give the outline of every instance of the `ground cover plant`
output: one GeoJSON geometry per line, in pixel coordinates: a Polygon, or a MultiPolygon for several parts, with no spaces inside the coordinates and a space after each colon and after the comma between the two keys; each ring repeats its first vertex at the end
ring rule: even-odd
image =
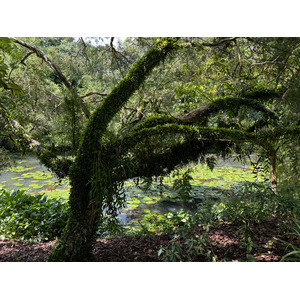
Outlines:
{"type": "Polygon", "coordinates": [[[68,206],[66,200],[54,198],[49,198],[45,195],[41,194],[33,195],[26,194],[24,190],[20,190],[16,191],[12,190],[5,190],[1,188],[0,191],[0,236],[2,240],[18,240],[39,241],[52,240],[60,236],[63,229],[66,223],[68,215],[68,206]]]}

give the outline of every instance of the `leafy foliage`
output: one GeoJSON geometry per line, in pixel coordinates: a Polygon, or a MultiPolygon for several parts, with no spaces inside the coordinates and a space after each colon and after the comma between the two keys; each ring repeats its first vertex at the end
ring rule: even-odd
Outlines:
{"type": "Polygon", "coordinates": [[[63,229],[65,227],[68,216],[68,206],[67,202],[61,199],[48,199],[48,197],[41,194],[33,196],[25,194],[25,192],[21,190],[16,191],[0,189],[0,234],[2,239],[10,239],[29,240],[33,241],[38,240],[51,240],[60,236],[63,229]]]}
{"type": "MultiPolygon", "coordinates": [[[[289,249],[290,252],[289,252],[282,257],[280,261],[299,261],[300,259],[300,249],[299,245],[296,245],[288,241],[285,241],[281,239],[277,238],[276,239],[284,243],[286,246],[285,250],[289,249]]],[[[294,236],[299,239],[300,235],[300,229],[299,218],[298,221],[294,221],[289,227],[288,233],[292,236],[289,238],[293,238],[294,236]]]]}
{"type": "Polygon", "coordinates": [[[191,171],[190,169],[185,170],[183,173],[179,178],[175,179],[173,187],[174,189],[178,194],[180,198],[181,199],[182,199],[185,205],[190,197],[191,189],[192,187],[190,181],[194,178],[190,175],[191,171]]]}
{"type": "Polygon", "coordinates": [[[0,37],[0,89],[3,89],[10,90],[14,93],[20,91],[20,87],[13,82],[9,80],[9,75],[8,73],[9,67],[5,61],[5,56],[8,55],[12,56],[14,59],[18,59],[20,56],[19,52],[15,49],[13,45],[13,41],[8,38],[4,37],[0,37]]]}
{"type": "Polygon", "coordinates": [[[276,214],[284,215],[286,218],[291,217],[295,217],[299,218],[300,209],[299,202],[299,191],[295,188],[292,193],[288,194],[280,190],[276,193],[267,185],[265,183],[253,182],[249,182],[243,184],[235,189],[225,190],[220,194],[220,200],[214,203],[211,209],[214,219],[231,221],[238,225],[243,225],[247,227],[251,226],[257,222],[258,223],[264,220],[269,219],[276,214]]]}

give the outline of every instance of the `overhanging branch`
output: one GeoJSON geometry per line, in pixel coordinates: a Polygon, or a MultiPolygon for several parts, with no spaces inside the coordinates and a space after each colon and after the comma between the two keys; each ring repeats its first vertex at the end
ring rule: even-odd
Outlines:
{"type": "Polygon", "coordinates": [[[30,45],[25,42],[12,37],[9,37],[18,44],[30,50],[35,53],[39,57],[49,65],[52,70],[56,73],[63,83],[69,90],[73,90],[72,86],[71,85],[67,79],[63,74],[59,68],[44,54],[39,50],[31,45],[30,45]]]}
{"type": "Polygon", "coordinates": [[[274,112],[268,108],[257,101],[252,99],[240,98],[233,98],[230,97],[218,99],[211,103],[205,105],[193,110],[178,119],[184,123],[193,123],[204,118],[208,117],[212,114],[224,110],[231,111],[231,110],[241,106],[246,106],[254,109],[263,113],[266,118],[270,117],[270,118],[274,119],[278,118],[274,112]]]}

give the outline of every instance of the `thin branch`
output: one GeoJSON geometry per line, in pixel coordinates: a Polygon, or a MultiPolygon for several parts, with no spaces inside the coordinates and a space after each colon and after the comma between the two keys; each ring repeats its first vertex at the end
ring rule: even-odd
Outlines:
{"type": "Polygon", "coordinates": [[[26,65],[24,61],[31,55],[35,53],[34,51],[29,51],[31,52],[28,52],[20,62],[21,63],[26,66],[26,65]]]}
{"type": "Polygon", "coordinates": [[[210,114],[221,109],[229,109],[238,106],[242,106],[255,107],[255,109],[260,111],[266,115],[270,116],[273,118],[277,118],[276,114],[273,111],[259,103],[259,102],[243,98],[226,98],[222,99],[219,99],[209,104],[204,105],[191,111],[178,119],[184,123],[191,123],[199,121],[206,118],[210,116],[210,114]]]}
{"type": "Polygon", "coordinates": [[[95,91],[91,92],[90,92],[79,97],[84,98],[92,95],[96,95],[94,94],[102,96],[107,96],[108,94],[107,93],[103,93],[95,91]]]}
{"type": "Polygon", "coordinates": [[[257,65],[272,64],[274,64],[280,56],[278,56],[272,61],[266,61],[259,63],[252,63],[250,67],[257,65]]]}
{"type": "Polygon", "coordinates": [[[239,74],[239,76],[241,76],[242,68],[243,64],[242,63],[240,49],[236,39],[235,38],[234,42],[236,46],[237,50],[237,54],[240,67],[239,74]]]}
{"type": "Polygon", "coordinates": [[[52,70],[57,74],[63,83],[68,89],[72,91],[73,89],[71,85],[67,79],[62,73],[60,69],[44,54],[39,50],[23,41],[17,39],[12,37],[9,38],[15,41],[15,42],[32,51],[39,57],[49,65],[52,70]]]}
{"type": "Polygon", "coordinates": [[[237,37],[230,37],[232,38],[228,38],[218,41],[220,42],[212,43],[200,43],[196,42],[184,43],[178,45],[180,46],[187,47],[191,46],[196,47],[204,47],[202,46],[211,47],[215,47],[225,43],[229,43],[239,38],[237,37]]]}
{"type": "Polygon", "coordinates": [[[89,63],[90,61],[87,54],[87,48],[83,38],[81,36],[80,39],[82,43],[84,48],[84,52],[86,57],[88,61],[89,63]]]}
{"type": "MultiPolygon", "coordinates": [[[[50,66],[51,69],[56,73],[63,83],[67,88],[69,90],[72,92],[74,92],[74,90],[72,86],[67,79],[63,74],[59,68],[44,54],[39,50],[31,45],[30,45],[25,42],[12,37],[10,39],[14,40],[16,43],[24,47],[25,47],[33,52],[50,66]]],[[[88,118],[90,117],[90,112],[85,104],[82,101],[81,106],[81,107],[87,119],[88,118]]]]}
{"type": "Polygon", "coordinates": [[[229,43],[233,41],[237,41],[235,40],[239,37],[232,37],[230,38],[224,39],[218,42],[214,43],[202,43],[203,46],[207,46],[212,47],[218,46],[225,43],[229,43]]]}
{"type": "Polygon", "coordinates": [[[59,99],[63,99],[63,97],[57,95],[52,92],[50,92],[50,94],[59,99]]]}
{"type": "MultiPolygon", "coordinates": [[[[28,52],[20,62],[22,64],[26,66],[25,62],[24,62],[30,55],[36,53],[33,51],[29,51],[31,52],[28,52]]],[[[11,74],[14,69],[15,68],[12,68],[9,73],[8,78],[8,80],[10,80],[11,74]]]]}

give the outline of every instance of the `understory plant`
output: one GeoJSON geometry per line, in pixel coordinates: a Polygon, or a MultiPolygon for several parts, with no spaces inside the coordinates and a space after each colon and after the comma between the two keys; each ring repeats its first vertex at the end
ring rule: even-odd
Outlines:
{"type": "Polygon", "coordinates": [[[161,215],[154,213],[147,215],[139,222],[140,227],[137,231],[142,234],[168,234],[170,238],[167,244],[161,246],[158,252],[158,256],[162,262],[178,262],[183,261],[187,262],[192,261],[216,261],[217,258],[214,255],[212,250],[209,250],[209,240],[202,230],[203,229],[198,227],[200,222],[199,215],[188,211],[180,210],[176,212],[170,212],[164,215],[161,215]],[[198,231],[194,228],[199,228],[198,231]]]}
{"type": "Polygon", "coordinates": [[[280,241],[286,245],[285,250],[285,252],[290,251],[282,257],[280,261],[295,261],[299,262],[300,260],[300,249],[299,245],[300,237],[300,227],[299,220],[295,220],[288,226],[290,227],[288,231],[290,238],[288,239],[298,241],[298,244],[295,244],[295,243],[291,241],[287,241],[277,238],[275,239],[280,241]]]}
{"type": "Polygon", "coordinates": [[[179,171],[175,172],[175,175],[177,175],[177,177],[174,181],[173,187],[174,189],[177,193],[179,197],[183,202],[184,205],[186,205],[188,200],[190,199],[190,196],[192,188],[191,182],[193,179],[193,177],[191,175],[192,170],[188,168],[188,169],[181,174],[180,175],[179,171]]]}
{"type": "MultiPolygon", "coordinates": [[[[251,255],[252,250],[257,246],[254,242],[255,238],[254,233],[254,228],[255,224],[278,217],[285,220],[285,224],[280,225],[286,227],[288,235],[299,236],[299,215],[300,209],[299,196],[299,192],[295,186],[289,193],[285,193],[286,187],[282,190],[279,188],[277,192],[273,191],[269,186],[263,183],[251,182],[247,182],[235,189],[226,190],[221,193],[219,201],[209,207],[207,204],[199,208],[199,213],[207,217],[208,216],[213,220],[217,220],[230,221],[239,226],[239,233],[243,240],[241,244],[246,247],[246,257],[248,261],[255,261],[251,255]],[[294,220],[291,225],[289,220],[294,220]]],[[[292,251],[285,255],[281,260],[299,260],[300,248],[292,243],[279,240],[287,245],[285,250],[290,249],[292,251]]]]}
{"type": "MultiPolygon", "coordinates": [[[[161,231],[171,234],[171,238],[168,245],[160,248],[159,253],[160,258],[164,261],[192,261],[200,255],[209,261],[218,259],[209,249],[209,241],[204,234],[195,234],[194,229],[201,223],[203,229],[209,230],[210,226],[214,225],[220,221],[230,221],[239,226],[238,234],[242,237],[241,245],[246,248],[246,261],[257,261],[252,256],[252,250],[258,246],[255,243],[254,229],[255,224],[278,217],[285,220],[288,227],[287,234],[295,241],[299,241],[300,228],[299,223],[299,201],[297,189],[290,193],[275,192],[267,185],[263,183],[251,182],[247,182],[242,185],[233,189],[221,191],[219,200],[207,198],[198,208],[194,214],[181,212],[167,214],[165,219],[155,220],[155,224],[160,226],[161,231]],[[288,220],[295,220],[292,223],[288,220]]],[[[300,250],[298,244],[290,241],[285,241],[278,239],[286,245],[285,250],[287,254],[283,256],[282,261],[299,261],[300,250]]]]}
{"type": "Polygon", "coordinates": [[[69,212],[67,203],[64,199],[49,198],[45,195],[41,194],[33,195],[26,194],[24,190],[10,190],[0,189],[0,238],[4,239],[36,241],[42,241],[54,239],[60,236],[62,231],[66,224],[69,212]]]}

